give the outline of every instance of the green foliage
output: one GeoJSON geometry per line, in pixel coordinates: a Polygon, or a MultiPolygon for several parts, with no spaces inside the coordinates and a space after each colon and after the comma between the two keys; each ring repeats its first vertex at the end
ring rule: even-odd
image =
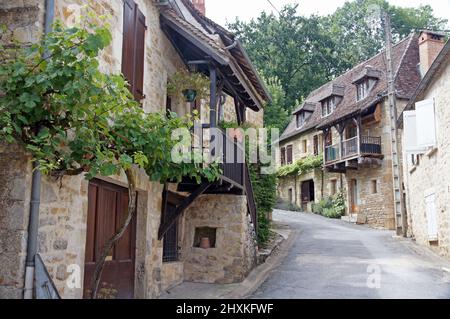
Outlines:
{"type": "MultiPolygon", "coordinates": [[[[227,26],[236,33],[245,46],[250,57],[260,71],[267,79],[278,78],[285,95],[284,109],[292,112],[292,106],[298,101],[303,99],[313,90],[361,62],[368,59],[380,51],[384,45],[384,33],[380,19],[380,9],[387,11],[391,16],[394,36],[395,40],[403,39],[413,31],[418,31],[422,29],[443,30],[446,26],[447,21],[435,17],[433,10],[430,6],[421,6],[417,8],[404,8],[390,5],[387,0],[356,0],[347,2],[333,14],[323,17],[313,16],[308,17],[300,15],[297,11],[301,12],[301,5],[287,5],[277,14],[268,14],[264,12],[256,19],[246,22],[237,20],[227,26]]],[[[269,108],[268,124],[277,119],[270,114],[269,108]]]]}
{"type": "Polygon", "coordinates": [[[290,114],[285,108],[286,102],[285,93],[282,85],[280,81],[276,78],[272,78],[266,81],[267,87],[271,96],[272,100],[270,103],[267,103],[264,108],[264,123],[265,127],[270,128],[278,128],[281,132],[286,128],[289,122],[290,118],[290,114]]]}
{"type": "Polygon", "coordinates": [[[270,231],[270,222],[267,217],[267,216],[273,209],[276,203],[277,198],[276,193],[276,175],[261,174],[259,165],[252,165],[249,169],[258,213],[258,239],[259,243],[265,243],[269,239],[270,231]]]}
{"type": "Polygon", "coordinates": [[[191,73],[184,71],[178,71],[169,78],[167,89],[169,96],[180,99],[185,99],[184,94],[185,90],[194,90],[197,94],[196,98],[200,100],[209,98],[209,86],[210,84],[209,79],[200,73],[191,73]]]}
{"type": "Polygon", "coordinates": [[[277,173],[278,177],[284,177],[296,175],[302,175],[312,170],[317,169],[322,167],[323,163],[323,158],[322,154],[317,156],[309,156],[299,160],[292,164],[283,166],[279,169],[277,173]]]}
{"type": "Polygon", "coordinates": [[[343,193],[339,193],[334,196],[321,199],[319,202],[312,205],[312,209],[313,213],[321,215],[328,218],[341,218],[345,213],[345,199],[343,193]]]}
{"type": "Polygon", "coordinates": [[[164,182],[170,180],[179,181],[184,175],[199,179],[203,176],[211,180],[217,179],[219,171],[218,166],[212,165],[205,168],[198,164],[175,164],[171,158],[171,150],[177,142],[172,140],[172,132],[177,128],[189,128],[193,125],[190,117],[178,118],[173,114],[169,116],[161,113],[145,113],[129,92],[127,83],[121,74],[105,74],[99,71],[98,54],[112,41],[108,25],[99,26],[85,21],[83,25],[67,28],[59,21],[54,24],[53,31],[44,37],[41,43],[24,48],[17,43],[9,46],[13,50],[1,50],[0,79],[0,139],[12,143],[18,143],[31,153],[44,173],[73,174],[86,173],[86,178],[90,179],[97,175],[112,175],[136,165],[144,169],[151,180],[164,182]]]}

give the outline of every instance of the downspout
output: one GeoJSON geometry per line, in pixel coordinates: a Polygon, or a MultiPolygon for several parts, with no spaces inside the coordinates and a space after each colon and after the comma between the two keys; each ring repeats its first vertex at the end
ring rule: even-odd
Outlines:
{"type": "MultiPolygon", "coordinates": [[[[28,230],[26,266],[25,274],[24,299],[33,299],[34,274],[35,266],[35,257],[37,253],[38,232],[39,224],[39,212],[41,189],[41,173],[39,169],[39,163],[33,161],[33,169],[32,178],[30,208],[28,230]]],[[[45,0],[45,11],[44,34],[48,34],[51,30],[54,18],[54,0],[45,0]]],[[[45,58],[47,53],[43,53],[45,58]]]]}

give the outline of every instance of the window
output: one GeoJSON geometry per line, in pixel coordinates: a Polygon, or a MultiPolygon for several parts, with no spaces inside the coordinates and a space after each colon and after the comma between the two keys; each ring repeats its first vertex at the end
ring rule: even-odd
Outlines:
{"type": "Polygon", "coordinates": [[[335,101],[334,97],[329,97],[331,98],[328,98],[323,101],[322,102],[322,117],[325,117],[331,115],[335,108],[335,101]]]}
{"type": "Polygon", "coordinates": [[[294,146],[290,145],[286,147],[286,161],[288,165],[293,163],[293,147],[294,146]]]}
{"type": "Polygon", "coordinates": [[[410,154],[422,154],[430,147],[434,147],[436,144],[436,123],[435,116],[434,99],[430,99],[415,103],[416,111],[404,111],[404,147],[406,152],[410,154]]]}
{"type": "Polygon", "coordinates": [[[176,221],[169,229],[164,236],[163,243],[163,262],[173,262],[178,261],[178,224],[176,221]]]}
{"type": "Polygon", "coordinates": [[[280,161],[282,166],[285,165],[286,165],[286,148],[284,147],[281,148],[280,157],[280,161]]]}
{"type": "Polygon", "coordinates": [[[122,71],[129,84],[129,88],[135,99],[139,101],[145,98],[143,91],[144,69],[145,31],[146,33],[145,17],[133,0],[125,0],[124,3],[123,38],[122,57],[122,71]]]}
{"type": "Polygon", "coordinates": [[[338,180],[334,179],[330,181],[330,195],[332,196],[336,194],[337,192],[337,181],[338,180]]]}
{"type": "Polygon", "coordinates": [[[302,127],[305,123],[305,113],[303,112],[296,114],[297,128],[298,128],[302,127]]]}
{"type": "Polygon", "coordinates": [[[367,97],[369,92],[369,81],[367,80],[365,80],[357,84],[357,99],[358,101],[363,99],[367,97]]]}
{"type": "Polygon", "coordinates": [[[307,153],[308,149],[307,146],[307,140],[302,140],[302,153],[305,153],[303,154],[307,153]]]}
{"type": "Polygon", "coordinates": [[[376,180],[371,180],[371,184],[370,188],[371,190],[371,194],[377,194],[378,192],[378,181],[376,180]]]}
{"type": "Polygon", "coordinates": [[[314,149],[313,148],[314,154],[315,156],[319,155],[319,135],[315,135],[313,138],[313,147],[314,149]]]}

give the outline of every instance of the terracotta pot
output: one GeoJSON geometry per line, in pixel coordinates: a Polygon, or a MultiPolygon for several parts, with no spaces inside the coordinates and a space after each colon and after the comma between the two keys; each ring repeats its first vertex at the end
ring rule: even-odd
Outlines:
{"type": "Polygon", "coordinates": [[[206,249],[211,248],[211,246],[210,239],[208,237],[204,237],[202,238],[201,239],[200,244],[200,248],[206,249]]]}

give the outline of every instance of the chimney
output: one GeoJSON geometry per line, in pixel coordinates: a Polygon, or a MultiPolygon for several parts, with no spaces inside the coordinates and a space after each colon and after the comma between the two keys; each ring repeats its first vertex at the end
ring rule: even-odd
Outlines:
{"type": "Polygon", "coordinates": [[[205,16],[206,10],[205,4],[205,0],[191,0],[194,6],[201,14],[205,16]]]}
{"type": "Polygon", "coordinates": [[[445,44],[445,36],[441,33],[430,31],[425,30],[420,33],[419,38],[419,44],[420,66],[420,71],[423,77],[428,71],[436,58],[439,54],[443,48],[445,44]]]}

